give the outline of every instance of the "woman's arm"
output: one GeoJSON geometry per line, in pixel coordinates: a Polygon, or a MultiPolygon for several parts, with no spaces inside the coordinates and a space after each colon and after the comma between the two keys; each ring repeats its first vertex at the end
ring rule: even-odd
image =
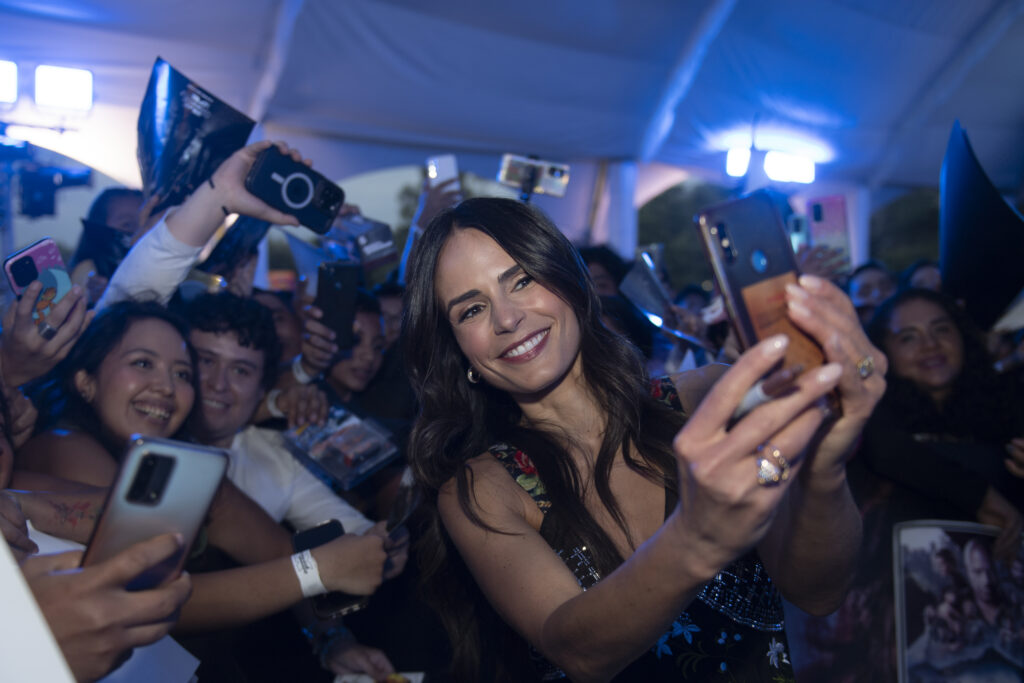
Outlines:
{"type": "MultiPolygon", "coordinates": [[[[472,506],[486,524],[508,533],[493,533],[473,523],[460,509],[452,481],[441,489],[439,507],[445,526],[490,602],[506,621],[574,680],[608,680],[648,649],[703,585],[721,569],[755,545],[764,536],[776,508],[792,480],[773,486],[758,485],[754,449],[768,438],[795,453],[803,449],[822,422],[822,414],[811,404],[835,386],[840,370],[833,364],[798,379],[792,394],[758,408],[732,430],[725,430],[733,412],[748,388],[781,358],[788,343],[775,337],[751,349],[717,383],[673,443],[679,463],[680,501],[670,518],[618,568],[584,593],[575,578],[537,532],[540,523],[534,502],[514,484],[502,467],[483,456],[472,461],[472,506]]],[[[802,464],[793,464],[794,475],[802,464]]]]}
{"type": "MultiPolygon", "coordinates": [[[[96,306],[97,311],[120,300],[141,296],[166,303],[193,266],[202,248],[210,239],[229,213],[237,213],[263,219],[277,224],[298,225],[297,219],[274,209],[249,193],[244,186],[245,177],[259,153],[275,143],[263,141],[246,146],[234,153],[217,168],[210,181],[202,184],[178,207],[168,212],[161,225],[147,232],[131,249],[113,275],[105,293],[96,306]]],[[[282,143],[276,143],[283,153],[291,155],[294,160],[301,161],[301,156],[282,143]]]]}
{"type": "MultiPolygon", "coordinates": [[[[264,562],[236,569],[192,575],[193,594],[182,610],[178,628],[185,632],[216,629],[241,625],[285,609],[300,601],[303,596],[290,554],[264,562]]],[[[359,595],[371,595],[381,583],[386,556],[381,538],[371,535],[359,536],[345,535],[311,551],[324,586],[330,591],[342,591],[359,595]]]]}
{"type": "MultiPolygon", "coordinates": [[[[827,360],[843,368],[838,387],[839,408],[836,413],[823,402],[818,409],[829,414],[829,419],[804,457],[807,461],[797,483],[791,489],[759,551],[769,573],[787,599],[809,613],[823,615],[838,608],[851,581],[862,536],[861,519],[846,481],[846,464],[875,406],[885,391],[886,357],[866,337],[848,297],[831,283],[815,276],[802,276],[799,286],[792,285],[787,288],[790,318],[822,346],[827,360]],[[873,372],[860,371],[866,362],[873,363],[873,372]]],[[[784,456],[791,459],[801,457],[799,451],[783,450],[784,456]]]]}
{"type": "Polygon", "coordinates": [[[16,469],[33,472],[98,487],[110,487],[117,476],[117,463],[100,443],[90,436],[81,432],[57,429],[39,434],[28,441],[16,454],[16,469]]]}
{"type": "Polygon", "coordinates": [[[88,542],[107,495],[107,488],[90,486],[38,473],[18,472],[13,480],[16,489],[8,492],[16,497],[25,516],[37,530],[50,535],[84,544],[88,542]]]}
{"type": "Polygon", "coordinates": [[[224,551],[238,562],[244,564],[254,564],[290,555],[292,551],[290,535],[255,502],[225,477],[211,506],[207,530],[209,542],[224,551]]]}

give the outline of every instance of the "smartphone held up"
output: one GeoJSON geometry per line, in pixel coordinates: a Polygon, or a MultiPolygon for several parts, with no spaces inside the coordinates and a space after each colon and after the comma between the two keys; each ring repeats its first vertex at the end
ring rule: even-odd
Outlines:
{"type": "Polygon", "coordinates": [[[262,152],[254,162],[245,181],[245,187],[252,194],[278,210],[295,216],[301,224],[320,234],[327,233],[344,204],[345,193],[339,186],[311,168],[282,153],[277,147],[272,145],[262,152]]]}
{"type": "Polygon", "coordinates": [[[179,533],[184,540],[181,551],[135,578],[127,587],[134,591],[162,585],[178,576],[227,469],[228,457],[224,450],[174,440],[149,437],[135,437],[130,443],[121,464],[117,478],[109,493],[82,560],[82,566],[88,566],[108,559],[134,544],[165,533],[179,533]]]}
{"type": "Polygon", "coordinates": [[[788,335],[790,342],[783,364],[784,368],[800,367],[810,370],[824,363],[824,355],[817,343],[791,322],[788,316],[785,289],[787,284],[796,283],[799,275],[792,247],[780,214],[770,197],[765,192],[755,192],[741,198],[705,209],[695,219],[700,239],[723,297],[730,320],[743,350],[761,340],[780,333],[788,335]]]}
{"type": "Polygon", "coordinates": [[[32,317],[38,320],[48,315],[51,309],[70,291],[72,284],[55,241],[51,238],[46,237],[8,256],[4,261],[4,271],[12,291],[19,297],[28,286],[38,279],[42,283],[42,289],[36,300],[32,317]]]}

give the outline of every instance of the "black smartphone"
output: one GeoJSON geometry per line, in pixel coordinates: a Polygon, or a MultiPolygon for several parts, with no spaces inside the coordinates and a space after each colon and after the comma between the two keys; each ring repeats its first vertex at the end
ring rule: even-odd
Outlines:
{"type": "Polygon", "coordinates": [[[323,312],[321,322],[336,333],[335,342],[340,349],[349,349],[355,344],[355,336],[353,328],[357,290],[361,280],[361,266],[347,262],[325,262],[320,265],[318,270],[317,293],[313,304],[323,312]]]}
{"type": "Polygon", "coordinates": [[[245,180],[245,187],[252,194],[278,210],[295,216],[301,224],[320,234],[326,234],[343,206],[345,193],[339,186],[311,168],[294,160],[272,145],[258,156],[245,180]]]}
{"type": "Polygon", "coordinates": [[[790,338],[790,344],[784,360],[784,368],[799,365],[808,370],[824,364],[824,355],[817,343],[792,323],[788,317],[785,290],[786,283],[797,283],[798,271],[794,255],[781,215],[768,194],[761,190],[743,197],[705,209],[695,219],[701,241],[726,305],[728,313],[743,350],[763,339],[783,332],[790,338]]]}
{"type": "Polygon", "coordinates": [[[159,565],[150,568],[127,585],[128,590],[146,589],[160,585],[178,576],[227,469],[228,457],[224,450],[178,441],[148,437],[134,437],[130,443],[121,464],[117,478],[108,495],[81,562],[83,567],[106,560],[132,545],[161,534],[174,532],[182,534],[184,541],[181,551],[159,565]]]}
{"type": "MultiPolygon", "coordinates": [[[[369,600],[368,596],[354,595],[337,591],[310,598],[314,613],[320,619],[328,620],[360,610],[367,606],[369,600]]],[[[343,535],[344,529],[340,521],[332,519],[293,535],[293,547],[296,552],[313,549],[343,535]]]]}

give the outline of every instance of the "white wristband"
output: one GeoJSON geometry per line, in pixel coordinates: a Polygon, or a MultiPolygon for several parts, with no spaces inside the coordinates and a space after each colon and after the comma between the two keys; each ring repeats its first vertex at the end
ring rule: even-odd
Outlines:
{"type": "Polygon", "coordinates": [[[287,416],[285,414],[280,408],[277,403],[277,399],[282,392],[280,389],[273,389],[267,394],[266,401],[266,406],[269,413],[276,418],[283,418],[287,416]]]}
{"type": "Polygon", "coordinates": [[[301,354],[294,358],[292,365],[292,373],[296,380],[301,384],[308,384],[314,381],[315,377],[308,374],[304,369],[301,362],[302,358],[301,354]]]}
{"type": "Polygon", "coordinates": [[[317,563],[310,550],[306,550],[302,552],[293,554],[291,558],[295,572],[300,584],[303,596],[310,597],[324,594],[329,592],[322,582],[319,572],[317,563]]]}

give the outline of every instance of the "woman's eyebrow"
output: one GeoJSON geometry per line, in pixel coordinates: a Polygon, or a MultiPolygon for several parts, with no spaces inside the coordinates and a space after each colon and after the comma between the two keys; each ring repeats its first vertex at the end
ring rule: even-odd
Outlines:
{"type": "Polygon", "coordinates": [[[133,353],[140,352],[150,356],[158,356],[159,354],[153,350],[145,347],[137,347],[135,348],[127,349],[120,354],[120,357],[124,357],[133,353]]]}
{"type": "Polygon", "coordinates": [[[447,306],[447,315],[451,315],[451,311],[456,305],[480,295],[480,290],[474,289],[466,292],[450,300],[447,306]]]}
{"type": "MultiPolygon", "coordinates": [[[[472,289],[456,297],[449,301],[446,311],[447,315],[451,315],[451,310],[457,305],[463,302],[481,294],[480,290],[476,289],[472,289]]],[[[518,263],[511,267],[499,275],[497,279],[500,284],[504,284],[510,279],[522,271],[522,267],[518,263]]]]}

